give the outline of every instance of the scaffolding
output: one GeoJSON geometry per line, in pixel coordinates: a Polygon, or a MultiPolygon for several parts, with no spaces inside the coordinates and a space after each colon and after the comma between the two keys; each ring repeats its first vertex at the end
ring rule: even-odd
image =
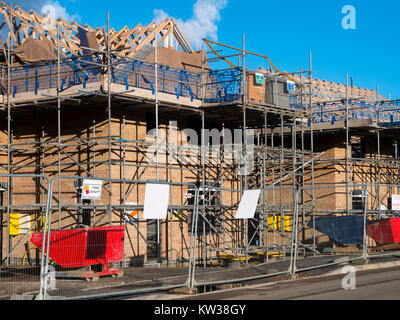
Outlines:
{"type": "MultiPolygon", "coordinates": [[[[307,166],[313,165],[316,155],[311,151],[306,151],[304,134],[297,138],[297,127],[303,131],[305,123],[310,123],[307,105],[311,98],[311,70],[294,73],[301,77],[309,75],[300,81],[295,99],[283,109],[278,101],[269,104],[248,99],[248,81],[249,71],[246,67],[246,57],[253,54],[243,49],[228,58],[238,58],[239,63],[227,69],[217,70],[207,67],[212,61],[229,59],[218,55],[207,59],[203,50],[201,71],[193,72],[160,64],[157,57],[158,46],[174,35],[181,48],[188,53],[193,51],[171,19],[143,28],[134,28],[130,35],[147,35],[144,41],[129,50],[115,39],[122,39],[126,44],[126,30],[118,32],[110,28],[109,20],[105,32],[97,31],[99,49],[78,48],[77,37],[65,30],[78,30],[81,26],[60,21],[49,21],[58,27],[38,37],[50,36],[57,50],[57,60],[33,64],[15,65],[14,42],[23,43],[18,36],[21,28],[29,27],[36,33],[39,27],[31,18],[28,25],[26,14],[18,6],[13,10],[3,4],[3,12],[11,22],[7,46],[7,65],[2,67],[3,112],[7,113],[7,144],[0,145],[8,160],[3,166],[9,176],[8,185],[13,186],[11,175],[29,173],[52,176],[68,174],[82,176],[127,179],[141,179],[145,177],[170,181],[176,176],[188,175],[192,181],[203,185],[228,186],[233,189],[263,188],[269,186],[280,186],[280,194],[272,193],[271,206],[262,206],[263,215],[268,210],[279,213],[282,219],[293,208],[283,204],[282,190],[286,184],[296,188],[303,184],[302,175],[307,166]],[[247,153],[246,130],[251,129],[255,131],[254,152],[254,168],[245,175],[238,174],[237,169],[246,165],[226,156],[229,145],[218,146],[220,151],[213,151],[203,132],[215,124],[221,129],[239,129],[243,132],[242,155],[247,153]],[[197,148],[180,146],[179,151],[186,154],[186,163],[179,163],[180,159],[172,158],[170,142],[160,143],[162,130],[170,132],[172,123],[161,123],[166,112],[179,115],[176,120],[196,117],[202,137],[197,148]],[[155,143],[136,138],[126,132],[128,124],[136,121],[127,108],[132,107],[139,111],[153,114],[145,120],[147,126],[155,129],[155,143]],[[83,125],[81,132],[74,132],[63,123],[76,110],[92,115],[92,119],[83,125]],[[15,123],[23,120],[33,112],[40,132],[35,132],[27,139],[18,139],[22,133],[15,123]],[[148,44],[154,49],[154,62],[133,57],[133,52],[139,52],[148,44]],[[155,159],[147,159],[146,151],[155,146],[155,159]],[[287,127],[291,132],[291,138],[287,139],[287,127]],[[50,128],[46,120],[55,123],[50,128]],[[117,135],[114,126],[119,127],[117,135]],[[171,160],[178,160],[174,165],[171,160]]],[[[116,193],[110,183],[105,185],[111,207],[114,197],[118,196],[120,205],[125,205],[134,187],[122,185],[116,193]]],[[[220,247],[221,241],[214,236],[205,235],[199,242],[203,254],[199,259],[206,259],[207,251],[212,247],[222,251],[235,246],[220,247]]],[[[52,207],[58,214],[54,227],[62,229],[65,212],[60,200],[64,191],[59,182],[55,192],[59,203],[52,207]]],[[[8,187],[6,203],[3,207],[9,217],[16,191],[8,187]]],[[[264,228],[270,228],[276,236],[285,232],[283,223],[280,230],[261,223],[255,233],[265,234],[264,228]]],[[[10,252],[14,251],[13,237],[7,237],[7,249],[3,257],[10,258],[10,252]]],[[[174,261],[171,235],[170,247],[164,251],[168,264],[174,261]]],[[[274,85],[291,74],[276,74],[268,76],[274,85]]],[[[95,205],[92,227],[104,219],[95,205]]],[[[43,203],[46,189],[38,184],[38,189],[31,192],[40,195],[38,202],[43,203]]],[[[161,229],[172,230],[168,225],[175,222],[171,216],[163,225],[157,225],[157,234],[161,229]]],[[[273,243],[269,245],[264,243],[264,249],[287,252],[273,243]]],[[[113,209],[105,211],[109,223],[113,223],[113,209]]],[[[243,233],[238,242],[243,255],[245,237],[243,233]]],[[[214,211],[223,212],[224,208],[216,203],[214,211]]],[[[216,192],[213,197],[205,195],[210,203],[217,196],[216,192]]],[[[205,209],[201,214],[205,223],[207,213],[205,209]]],[[[182,204],[182,208],[190,207],[187,202],[182,204]]]]}
{"type": "MultiPolygon", "coordinates": [[[[199,259],[205,266],[223,254],[231,254],[238,258],[262,252],[266,259],[276,256],[285,259],[289,252],[294,220],[296,191],[301,190],[299,204],[302,214],[302,228],[316,215],[328,212],[316,208],[316,172],[318,166],[330,165],[345,172],[346,206],[344,210],[331,210],[330,213],[352,213],[351,196],[356,175],[362,175],[362,166],[375,166],[376,181],[380,181],[383,166],[389,183],[398,183],[398,159],[382,159],[380,152],[381,132],[397,131],[399,100],[388,101],[377,96],[375,102],[350,96],[347,82],[345,98],[314,102],[316,88],[312,74],[312,58],[310,53],[309,69],[291,73],[279,71],[267,57],[247,51],[243,37],[243,48],[236,48],[205,39],[210,52],[201,51],[201,65],[197,72],[162,64],[158,56],[161,45],[178,46],[184,53],[194,52],[172,19],[118,31],[110,28],[109,15],[107,19],[107,31],[61,21],[50,21],[56,28],[40,34],[38,38],[50,38],[56,49],[58,59],[41,63],[16,65],[14,46],[23,44],[20,33],[37,33],[41,26],[35,22],[36,13],[27,14],[17,7],[13,11],[3,3],[1,12],[7,16],[9,34],[4,52],[7,62],[1,69],[3,98],[0,109],[7,121],[7,141],[0,145],[3,173],[7,175],[7,194],[2,209],[6,214],[6,249],[1,258],[7,263],[13,263],[12,254],[20,242],[9,235],[10,214],[18,210],[35,210],[42,214],[47,190],[39,178],[30,193],[36,197],[33,205],[14,204],[18,190],[13,188],[13,174],[32,174],[51,177],[65,175],[105,178],[108,203],[89,204],[94,216],[89,225],[123,223],[123,207],[128,205],[129,197],[140,192],[138,188],[123,181],[149,179],[158,181],[194,183],[202,187],[203,200],[199,207],[200,222],[198,243],[199,259]],[[240,199],[237,190],[264,189],[256,219],[237,222],[231,217],[240,199]],[[330,159],[323,156],[324,152],[315,148],[315,130],[345,134],[346,157],[330,159]],[[359,135],[375,133],[378,147],[375,159],[358,159],[351,156],[351,134],[359,135]],[[240,150],[226,142],[226,136],[220,135],[220,144],[210,143],[206,130],[241,130],[240,150]],[[173,134],[183,128],[184,124],[200,133],[200,141],[185,144],[186,135],[175,146],[173,134]],[[82,47],[76,34],[80,28],[95,32],[99,45],[97,49],[82,47]],[[257,101],[253,92],[256,75],[262,74],[265,87],[270,89],[270,96],[257,101]],[[248,70],[247,61],[252,57],[266,59],[274,70],[248,70]],[[153,130],[152,140],[145,139],[137,132],[153,130]],[[152,49],[154,61],[143,59],[143,52],[152,49]],[[210,66],[213,62],[230,64],[227,68],[215,69],[210,66]],[[246,139],[248,130],[252,130],[254,139],[250,144],[246,139]],[[229,204],[222,204],[226,192],[232,195],[229,204]],[[223,55],[214,45],[234,52],[223,55]],[[246,158],[250,152],[253,165],[249,168],[246,158]],[[112,186],[112,179],[122,180],[118,187],[112,186]],[[289,92],[283,95],[280,91],[281,86],[289,92]],[[295,88],[284,87],[294,82],[295,88]],[[240,156],[233,156],[233,148],[240,156]],[[77,117],[80,111],[85,117],[77,117]]],[[[181,188],[181,204],[170,209],[170,218],[155,226],[156,241],[136,228],[136,236],[145,240],[147,246],[155,241],[159,249],[163,240],[164,251],[156,257],[158,263],[174,264],[188,262],[187,252],[174,246],[173,226],[179,224],[181,243],[188,239],[193,207],[191,190],[181,188]]],[[[64,220],[71,209],[82,210],[83,203],[72,204],[77,190],[64,188],[59,178],[52,209],[59,214],[52,227],[58,229],[66,227],[64,220]],[[69,194],[69,203],[60,201],[65,192],[69,194]]],[[[319,254],[313,232],[310,246],[302,245],[306,254],[319,254]]],[[[375,191],[378,214],[382,197],[379,185],[375,191]]]]}

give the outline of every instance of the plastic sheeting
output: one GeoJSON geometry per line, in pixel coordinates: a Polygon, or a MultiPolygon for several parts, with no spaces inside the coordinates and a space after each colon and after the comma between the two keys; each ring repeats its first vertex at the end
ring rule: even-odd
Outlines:
{"type": "MultiPolygon", "coordinates": [[[[333,240],[345,246],[350,245],[357,244],[361,244],[363,239],[363,216],[336,216],[334,217],[324,217],[315,219],[315,229],[322,233],[326,235],[333,240]]],[[[314,221],[310,220],[308,226],[311,227],[313,226],[313,222],[314,221]]]]}
{"type": "Polygon", "coordinates": [[[15,48],[16,55],[21,62],[25,64],[34,63],[50,60],[54,60],[57,59],[56,48],[51,44],[49,40],[45,39],[39,39],[27,38],[21,45],[15,48]]]}

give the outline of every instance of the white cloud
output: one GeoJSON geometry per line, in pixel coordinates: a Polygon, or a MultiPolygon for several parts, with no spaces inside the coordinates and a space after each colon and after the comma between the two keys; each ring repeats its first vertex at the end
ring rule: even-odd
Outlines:
{"type": "Polygon", "coordinates": [[[40,10],[40,14],[45,15],[43,14],[47,14],[53,18],[56,19],[60,17],[69,22],[72,20],[76,20],[80,17],[76,15],[71,15],[67,12],[65,8],[60,5],[58,1],[46,1],[42,6],[40,10]]]}
{"type": "Polygon", "coordinates": [[[164,20],[164,19],[169,17],[169,16],[164,10],[160,9],[155,9],[153,12],[155,17],[154,20],[155,20],[157,24],[164,20]]]}
{"type": "MultiPolygon", "coordinates": [[[[30,10],[32,9],[38,13],[38,14],[42,15],[45,13],[47,13],[52,17],[56,19],[59,17],[61,17],[68,22],[72,20],[79,20],[79,15],[73,15],[69,14],[65,8],[56,0],[23,0],[18,1],[14,0],[13,3],[14,6],[17,5],[29,13],[30,10]]],[[[11,5],[11,0],[3,0],[7,5],[11,5]]],[[[75,2],[75,0],[66,0],[69,2],[75,2]]]]}
{"type": "MultiPolygon", "coordinates": [[[[178,18],[174,18],[182,32],[189,42],[192,45],[197,49],[201,48],[203,38],[208,38],[215,41],[218,39],[218,23],[221,19],[220,11],[226,7],[228,0],[197,0],[193,7],[193,13],[190,19],[185,20],[178,18]]],[[[165,18],[171,16],[161,9],[155,9],[154,12],[155,21],[158,23],[165,18]]]]}
{"type": "MultiPolygon", "coordinates": [[[[56,19],[59,17],[61,17],[68,22],[72,22],[70,21],[73,20],[80,22],[80,17],[77,15],[73,15],[69,14],[65,8],[56,0],[12,0],[2,0],[10,7],[12,1],[14,7],[15,6],[18,5],[21,9],[29,13],[30,10],[33,10],[40,15],[44,15],[44,13],[48,13],[52,17],[56,19]]],[[[54,25],[49,23],[49,20],[45,20],[43,24],[43,28],[50,29],[55,27],[54,25]]],[[[4,28],[0,31],[2,38],[7,40],[8,28],[4,28]]],[[[69,2],[73,2],[76,0],[64,0],[69,2]]]]}

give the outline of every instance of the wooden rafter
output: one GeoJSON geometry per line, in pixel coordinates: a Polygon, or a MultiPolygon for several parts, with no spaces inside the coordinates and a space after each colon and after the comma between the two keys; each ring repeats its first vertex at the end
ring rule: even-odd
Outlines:
{"type": "Polygon", "coordinates": [[[190,45],[186,39],[178,26],[172,18],[173,28],[174,32],[176,31],[175,35],[178,40],[183,48],[186,46],[187,49],[184,50],[188,51],[193,52],[193,50],[190,45]]]}
{"type": "MultiPolygon", "coordinates": [[[[57,25],[59,30],[60,42],[60,48],[66,55],[81,55],[83,52],[78,34],[78,29],[81,28],[90,32],[96,32],[96,38],[98,42],[100,50],[105,50],[107,38],[104,28],[97,28],[95,29],[88,25],[81,26],[75,21],[68,22],[61,18],[55,19],[49,16],[42,16],[33,10],[27,12],[17,6],[12,9],[12,22],[11,19],[11,8],[1,0],[0,3],[0,15],[3,15],[4,20],[0,25],[0,30],[7,27],[9,35],[12,37],[14,45],[21,45],[25,39],[32,37],[42,39],[48,39],[55,47],[57,43],[57,25]]],[[[172,42],[168,40],[173,37],[180,46],[186,52],[193,52],[192,48],[172,18],[167,18],[157,24],[154,21],[145,27],[140,23],[132,29],[126,26],[119,30],[111,29],[109,35],[111,50],[123,49],[120,54],[132,57],[140,50],[144,47],[150,45],[154,46],[156,38],[159,40],[158,45],[163,45],[170,46],[172,42]]]]}

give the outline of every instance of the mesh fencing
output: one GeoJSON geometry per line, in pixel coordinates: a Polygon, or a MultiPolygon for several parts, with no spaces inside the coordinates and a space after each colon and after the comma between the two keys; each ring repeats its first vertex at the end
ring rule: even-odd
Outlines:
{"type": "MultiPolygon", "coordinates": [[[[134,283],[135,273],[165,265],[186,272],[184,265],[189,259],[189,235],[186,220],[193,210],[193,205],[188,204],[187,197],[189,188],[195,188],[193,184],[163,182],[71,177],[61,176],[54,179],[51,185],[52,203],[48,212],[49,229],[44,248],[41,244],[43,240],[42,234],[34,235],[33,240],[38,248],[46,253],[42,297],[72,297],[87,294],[93,286],[91,283],[96,282],[102,293],[115,292],[122,283],[130,279],[134,283]],[[146,205],[157,204],[162,198],[146,199],[150,193],[147,189],[149,185],[167,188],[166,216],[158,219],[151,217],[144,217],[146,205]],[[124,275],[124,280],[119,279],[124,275]]],[[[153,281],[144,279],[148,287],[157,286],[153,281]]],[[[131,287],[140,286],[136,282],[131,287]]]]}
{"type": "Polygon", "coordinates": [[[1,205],[2,225],[2,263],[0,269],[0,299],[63,299],[117,294],[124,290],[156,289],[166,285],[181,286],[206,285],[208,281],[200,271],[210,268],[230,267],[233,272],[225,273],[224,282],[235,281],[235,267],[244,268],[241,274],[251,279],[250,266],[280,262],[283,268],[280,272],[289,274],[340,264],[345,257],[348,261],[396,256],[399,252],[400,234],[400,211],[398,205],[398,185],[355,184],[308,188],[278,187],[261,189],[254,216],[238,220],[236,216],[244,194],[244,190],[186,183],[72,177],[66,176],[56,177],[49,185],[46,177],[36,176],[1,175],[2,201],[1,205]],[[151,200],[146,200],[147,186],[156,184],[168,188],[166,216],[159,219],[144,217],[146,203],[162,203],[161,193],[151,200]],[[172,274],[174,279],[166,282],[154,280],[172,274]]]}
{"type": "Polygon", "coordinates": [[[45,176],[25,175],[1,175],[0,192],[1,205],[0,203],[1,238],[0,249],[1,249],[0,282],[0,299],[31,299],[36,295],[39,290],[40,285],[41,255],[39,250],[30,241],[32,234],[37,233],[42,234],[44,227],[44,220],[46,209],[49,180],[45,176]]]}
{"type": "Polygon", "coordinates": [[[191,252],[187,285],[191,287],[197,285],[207,285],[207,280],[196,279],[196,266],[203,268],[217,264],[224,267],[248,266],[254,263],[274,261],[289,261],[292,240],[294,204],[295,194],[293,187],[279,187],[260,189],[259,199],[253,199],[255,205],[253,213],[247,201],[242,203],[245,198],[245,190],[235,189],[204,185],[199,187],[198,201],[194,215],[190,222],[191,234],[191,252]],[[272,204],[268,202],[275,193],[280,194],[281,198],[272,204]],[[249,214],[248,218],[237,214],[242,211],[243,206],[245,214],[249,214]]]}
{"type": "MultiPolygon", "coordinates": [[[[52,61],[41,64],[27,65],[15,67],[11,69],[11,94],[15,97],[18,93],[33,92],[37,95],[39,90],[58,88],[58,65],[60,68],[60,90],[62,91],[72,86],[82,84],[85,88],[87,83],[98,82],[101,80],[101,68],[102,58],[98,55],[80,57],[64,59],[60,61],[59,66],[57,61],[52,61]]],[[[7,93],[7,81],[3,81],[1,89],[3,93],[7,93]]],[[[3,69],[3,79],[7,80],[7,69],[3,69]]]]}
{"type": "MultiPolygon", "coordinates": [[[[201,77],[200,73],[192,72],[185,70],[177,69],[161,65],[157,65],[157,88],[158,92],[172,94],[178,97],[188,97],[192,99],[201,99],[201,77]]],[[[155,64],[143,62],[142,61],[118,59],[119,60],[112,60],[116,67],[113,69],[112,82],[124,85],[127,90],[130,86],[143,89],[152,90],[153,95],[156,89],[155,64]]]]}

